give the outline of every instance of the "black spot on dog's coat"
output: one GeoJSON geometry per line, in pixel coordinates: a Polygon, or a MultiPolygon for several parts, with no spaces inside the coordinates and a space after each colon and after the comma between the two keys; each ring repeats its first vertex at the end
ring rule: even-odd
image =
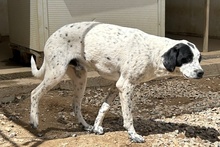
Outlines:
{"type": "Polygon", "coordinates": [[[111,60],[110,57],[105,57],[108,59],[106,60],[111,60]]]}

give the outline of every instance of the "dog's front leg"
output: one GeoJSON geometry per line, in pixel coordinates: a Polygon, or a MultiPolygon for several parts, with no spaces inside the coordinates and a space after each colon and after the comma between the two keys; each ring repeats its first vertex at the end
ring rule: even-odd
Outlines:
{"type": "Polygon", "coordinates": [[[132,103],[131,99],[132,93],[135,87],[135,85],[131,84],[129,81],[125,80],[125,82],[122,78],[122,80],[119,80],[116,85],[119,90],[120,101],[121,103],[123,119],[124,119],[124,127],[127,129],[130,139],[133,141],[131,142],[142,143],[144,142],[144,138],[140,135],[137,134],[135,130],[133,125],[132,108],[132,103]]]}
{"type": "Polygon", "coordinates": [[[99,111],[94,124],[94,128],[93,132],[100,135],[104,133],[102,125],[103,120],[106,114],[109,110],[112,103],[117,96],[118,95],[116,91],[117,90],[115,86],[115,84],[113,85],[112,86],[109,92],[107,97],[106,97],[104,102],[99,110],[99,111]]]}

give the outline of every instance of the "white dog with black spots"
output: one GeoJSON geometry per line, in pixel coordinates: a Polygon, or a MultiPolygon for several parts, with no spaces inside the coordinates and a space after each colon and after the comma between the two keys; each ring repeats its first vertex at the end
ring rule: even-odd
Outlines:
{"type": "Polygon", "coordinates": [[[201,58],[201,54],[194,44],[184,40],[173,40],[168,38],[151,35],[137,29],[96,22],[80,22],[66,25],[55,32],[50,36],[45,45],[44,52],[44,61],[41,68],[38,71],[33,56],[31,59],[31,66],[33,75],[39,78],[43,78],[43,81],[31,92],[31,107],[30,122],[35,129],[38,125],[38,109],[39,99],[49,90],[59,83],[65,74],[66,72],[71,79],[74,87],[73,108],[78,120],[88,131],[92,131],[98,134],[103,134],[102,122],[113,101],[118,94],[110,93],[101,107],[98,113],[98,115],[93,126],[89,125],[84,119],[81,113],[81,104],[86,86],[87,76],[87,69],[88,67],[92,68],[100,74],[103,78],[116,81],[116,89],[118,90],[120,99],[125,130],[127,130],[130,138],[133,142],[144,142],[144,138],[136,132],[133,125],[132,108],[131,96],[134,89],[137,84],[151,80],[160,77],[181,74],[188,78],[202,78],[204,72],[200,65],[201,58]]]}

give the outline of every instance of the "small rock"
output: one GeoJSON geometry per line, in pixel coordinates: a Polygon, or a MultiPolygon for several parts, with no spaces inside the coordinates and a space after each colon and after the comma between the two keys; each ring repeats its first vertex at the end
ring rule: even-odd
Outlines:
{"type": "Polygon", "coordinates": [[[42,133],[38,133],[37,136],[39,137],[43,137],[44,134],[42,133]]]}
{"type": "Polygon", "coordinates": [[[23,96],[16,96],[16,99],[20,100],[22,97],[23,96]]]}
{"type": "Polygon", "coordinates": [[[8,132],[9,132],[13,129],[11,127],[7,127],[4,129],[8,132]]]}
{"type": "Polygon", "coordinates": [[[13,137],[17,136],[17,133],[13,132],[9,134],[9,138],[13,138],[13,137]]]}
{"type": "Polygon", "coordinates": [[[1,123],[1,125],[5,125],[6,124],[3,120],[1,123]]]}
{"type": "Polygon", "coordinates": [[[73,112],[72,112],[69,114],[75,117],[75,113],[73,112]]]}

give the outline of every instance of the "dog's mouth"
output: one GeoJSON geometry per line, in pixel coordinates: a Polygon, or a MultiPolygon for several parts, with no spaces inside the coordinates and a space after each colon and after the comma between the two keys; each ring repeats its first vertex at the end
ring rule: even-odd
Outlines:
{"type": "Polygon", "coordinates": [[[189,79],[201,79],[203,77],[197,77],[199,76],[194,77],[190,77],[184,74],[183,73],[184,78],[189,79]]]}
{"type": "Polygon", "coordinates": [[[189,79],[190,79],[187,75],[183,74],[184,78],[189,79]]]}

